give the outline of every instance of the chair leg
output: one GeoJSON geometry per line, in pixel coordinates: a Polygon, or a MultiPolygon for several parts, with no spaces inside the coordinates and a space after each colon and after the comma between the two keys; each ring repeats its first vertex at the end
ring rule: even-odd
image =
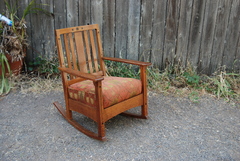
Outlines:
{"type": "Polygon", "coordinates": [[[103,123],[98,123],[98,137],[104,139],[105,139],[105,124],[103,123]]]}
{"type": "Polygon", "coordinates": [[[67,118],[72,119],[72,111],[70,110],[66,110],[66,114],[67,118]]]}
{"type": "Polygon", "coordinates": [[[145,104],[141,106],[141,110],[142,116],[143,118],[147,119],[148,113],[148,106],[146,102],[145,104]]]}

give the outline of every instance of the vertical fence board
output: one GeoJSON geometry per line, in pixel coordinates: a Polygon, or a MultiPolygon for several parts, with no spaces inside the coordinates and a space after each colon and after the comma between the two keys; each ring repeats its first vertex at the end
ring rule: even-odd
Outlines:
{"type": "Polygon", "coordinates": [[[169,61],[171,62],[174,61],[176,51],[176,47],[177,31],[178,23],[179,9],[180,1],[170,0],[168,2],[168,7],[166,23],[166,29],[165,34],[166,34],[165,38],[164,51],[163,60],[163,64],[169,61]]]}
{"type": "Polygon", "coordinates": [[[67,27],[71,27],[78,26],[79,22],[78,24],[78,8],[79,10],[78,5],[79,5],[78,0],[70,0],[72,1],[67,0],[66,2],[67,10],[67,27]]]}
{"type": "MultiPolygon", "coordinates": [[[[41,53],[48,57],[50,57],[54,56],[55,52],[55,44],[51,42],[53,42],[55,41],[54,28],[50,26],[54,26],[54,21],[51,15],[41,14],[40,13],[41,17],[41,23],[44,24],[46,24],[41,27],[42,39],[42,49],[41,53]]],[[[41,6],[43,9],[51,13],[53,13],[53,1],[45,0],[41,0],[42,5],[43,4],[47,4],[49,5],[45,5],[41,6]]]]}
{"type": "Polygon", "coordinates": [[[104,55],[107,56],[114,57],[114,53],[115,47],[114,49],[115,32],[115,1],[104,1],[103,3],[105,8],[103,13],[104,15],[104,21],[103,26],[104,34],[102,34],[103,42],[104,42],[103,45],[104,55]]]}
{"type": "Polygon", "coordinates": [[[163,61],[162,61],[164,50],[165,28],[165,24],[166,12],[167,1],[163,1],[155,0],[154,5],[153,22],[153,26],[152,43],[152,53],[151,62],[157,67],[161,67],[163,61]]]}
{"type": "Polygon", "coordinates": [[[230,18],[228,26],[228,32],[226,36],[226,41],[224,53],[223,60],[223,65],[226,65],[227,68],[225,69],[230,70],[233,68],[234,60],[236,55],[236,51],[238,39],[240,32],[239,33],[240,25],[240,21],[239,17],[240,13],[240,1],[238,0],[233,0],[232,7],[230,15],[230,18]]]}
{"type": "Polygon", "coordinates": [[[201,45],[199,59],[198,67],[198,71],[202,73],[207,73],[211,58],[212,52],[213,40],[215,27],[216,21],[216,17],[218,5],[218,1],[207,1],[206,3],[205,16],[203,24],[202,40],[201,45]]]}
{"type": "Polygon", "coordinates": [[[99,24],[101,35],[103,35],[103,0],[92,0],[91,3],[91,20],[93,24],[99,24]]]}
{"type": "Polygon", "coordinates": [[[214,36],[214,40],[212,49],[212,53],[211,60],[209,68],[209,73],[212,73],[216,71],[216,69],[222,65],[222,59],[224,50],[225,38],[227,31],[228,21],[231,7],[232,1],[233,0],[220,0],[218,6],[218,8],[216,20],[216,24],[214,36]]]}
{"type": "Polygon", "coordinates": [[[64,28],[66,28],[67,24],[66,21],[67,23],[66,5],[67,7],[66,2],[65,0],[61,0],[61,3],[59,3],[59,0],[54,0],[54,21],[55,29],[64,28]]]}
{"type": "Polygon", "coordinates": [[[199,57],[199,53],[201,41],[202,31],[203,19],[204,15],[205,5],[206,0],[198,0],[193,2],[193,9],[191,21],[190,35],[189,40],[188,51],[188,55],[187,59],[193,66],[197,66],[198,61],[199,57]]]}
{"type": "MultiPolygon", "coordinates": [[[[30,58],[33,60],[41,54],[43,50],[43,36],[41,31],[43,26],[39,24],[43,24],[42,21],[42,14],[31,14],[30,17],[31,21],[30,25],[31,33],[31,47],[30,45],[31,50],[32,54],[31,52],[30,58]]],[[[41,4],[41,0],[35,0],[36,4],[41,4]]]]}
{"type": "Polygon", "coordinates": [[[127,59],[136,60],[138,60],[139,52],[139,36],[140,18],[140,5],[141,5],[140,1],[136,0],[129,0],[129,6],[133,6],[131,7],[129,7],[128,20],[128,38],[127,43],[127,59]]]}
{"type": "Polygon", "coordinates": [[[3,0],[1,0],[0,3],[0,14],[3,14],[5,11],[5,4],[3,0]]]}
{"type": "Polygon", "coordinates": [[[191,19],[192,11],[193,0],[181,0],[180,13],[179,22],[178,31],[177,46],[176,53],[176,57],[181,61],[183,65],[186,65],[187,56],[188,44],[189,32],[191,23],[191,19]]]}
{"type": "Polygon", "coordinates": [[[91,23],[91,5],[90,7],[91,3],[90,2],[92,1],[88,0],[80,0],[79,3],[79,9],[78,16],[79,18],[78,22],[79,20],[79,25],[86,25],[91,23]]]}
{"type": "Polygon", "coordinates": [[[152,29],[152,25],[153,7],[154,1],[152,0],[143,0],[142,3],[142,9],[141,13],[142,18],[140,32],[140,54],[139,52],[141,60],[146,61],[150,61],[151,59],[151,47],[152,29]]]}
{"type": "Polygon", "coordinates": [[[126,58],[127,50],[127,40],[128,34],[127,36],[128,28],[128,8],[130,7],[128,1],[124,0],[116,0],[116,35],[115,44],[115,57],[124,58],[126,58]]]}

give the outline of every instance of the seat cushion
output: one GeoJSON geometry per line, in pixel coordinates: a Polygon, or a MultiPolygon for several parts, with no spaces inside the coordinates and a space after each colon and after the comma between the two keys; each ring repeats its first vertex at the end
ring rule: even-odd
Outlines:
{"type": "MultiPolygon", "coordinates": [[[[102,84],[103,104],[104,108],[108,107],[122,101],[137,95],[141,93],[142,91],[142,85],[140,80],[131,78],[113,77],[104,77],[104,81],[103,79],[102,84]]],[[[96,107],[96,103],[95,88],[93,82],[89,80],[84,81],[80,82],[70,85],[68,88],[69,90],[69,95],[71,99],[77,100],[81,102],[90,106],[96,107]]]]}

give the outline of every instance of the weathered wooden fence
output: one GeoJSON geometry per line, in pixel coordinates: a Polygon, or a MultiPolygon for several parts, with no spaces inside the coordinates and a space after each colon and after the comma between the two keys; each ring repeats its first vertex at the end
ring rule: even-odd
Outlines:
{"type": "MultiPolygon", "coordinates": [[[[180,60],[184,66],[189,62],[198,68],[198,71],[209,74],[213,72],[220,66],[226,65],[229,70],[233,69],[240,70],[240,0],[36,0],[37,3],[49,4],[43,8],[53,13],[52,18],[42,14],[31,14],[27,19],[29,40],[31,41],[30,48],[28,52],[28,61],[32,60],[40,54],[50,55],[51,56],[55,54],[55,46],[54,29],[96,23],[100,25],[102,33],[104,52],[106,56],[127,58],[130,59],[150,61],[155,65],[163,69],[166,61],[172,62],[180,60]]],[[[18,0],[19,12],[20,16],[23,10],[31,0],[18,0]]],[[[0,0],[0,12],[4,11],[4,1],[0,0]]],[[[14,2],[17,0],[9,0],[14,2]]]]}

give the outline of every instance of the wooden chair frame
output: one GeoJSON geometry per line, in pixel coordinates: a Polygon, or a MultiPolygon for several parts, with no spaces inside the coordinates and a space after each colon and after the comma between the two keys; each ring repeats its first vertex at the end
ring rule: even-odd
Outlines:
{"type": "MultiPolygon", "coordinates": [[[[57,48],[60,61],[60,65],[59,69],[61,72],[66,108],[65,110],[57,101],[53,103],[66,120],[71,124],[77,129],[88,136],[100,140],[105,140],[105,122],[117,115],[122,114],[128,116],[139,118],[146,119],[148,114],[147,89],[146,67],[152,64],[150,63],[124,59],[107,57],[103,57],[102,44],[100,36],[99,27],[97,24],[92,25],[82,26],[60,29],[55,30],[57,48]],[[142,93],[138,95],[106,108],[103,107],[102,82],[104,80],[104,76],[106,76],[106,70],[104,64],[104,60],[114,61],[136,65],[140,66],[140,79],[142,83],[142,93]],[[94,108],[75,100],[70,98],[68,92],[68,86],[75,83],[84,80],[91,80],[95,87],[96,100],[97,104],[97,108],[94,108]],[[72,115],[72,111],[75,111],[84,115],[88,117],[96,122],[98,126],[98,133],[95,133],[85,128],[73,119],[72,115]],[[99,69],[92,70],[83,66],[86,65],[85,59],[79,60],[80,71],[78,68],[72,61],[77,58],[74,53],[71,59],[68,55],[71,51],[75,51],[78,55],[78,57],[88,57],[90,52],[96,55],[91,57],[95,63],[99,62],[99,69]],[[137,115],[125,112],[126,111],[137,106],[141,106],[141,114],[137,115]],[[91,47],[91,50],[87,47],[82,50],[83,44],[91,47]],[[73,35],[73,40],[68,43],[66,43],[68,39],[72,38],[73,35]],[[96,49],[92,44],[95,39],[96,45],[96,49]],[[76,40],[76,46],[74,49],[73,44],[76,40]],[[66,60],[68,64],[73,64],[72,66],[66,65],[66,60]],[[79,37],[80,31],[82,35],[79,37]],[[80,43],[77,43],[77,40],[80,41],[80,43]],[[65,47],[62,46],[65,42],[65,47]],[[63,57],[65,53],[67,56],[63,57]],[[84,41],[85,39],[85,43],[81,43],[84,41]]],[[[97,66],[92,64],[91,64],[91,66],[97,66]]]]}

